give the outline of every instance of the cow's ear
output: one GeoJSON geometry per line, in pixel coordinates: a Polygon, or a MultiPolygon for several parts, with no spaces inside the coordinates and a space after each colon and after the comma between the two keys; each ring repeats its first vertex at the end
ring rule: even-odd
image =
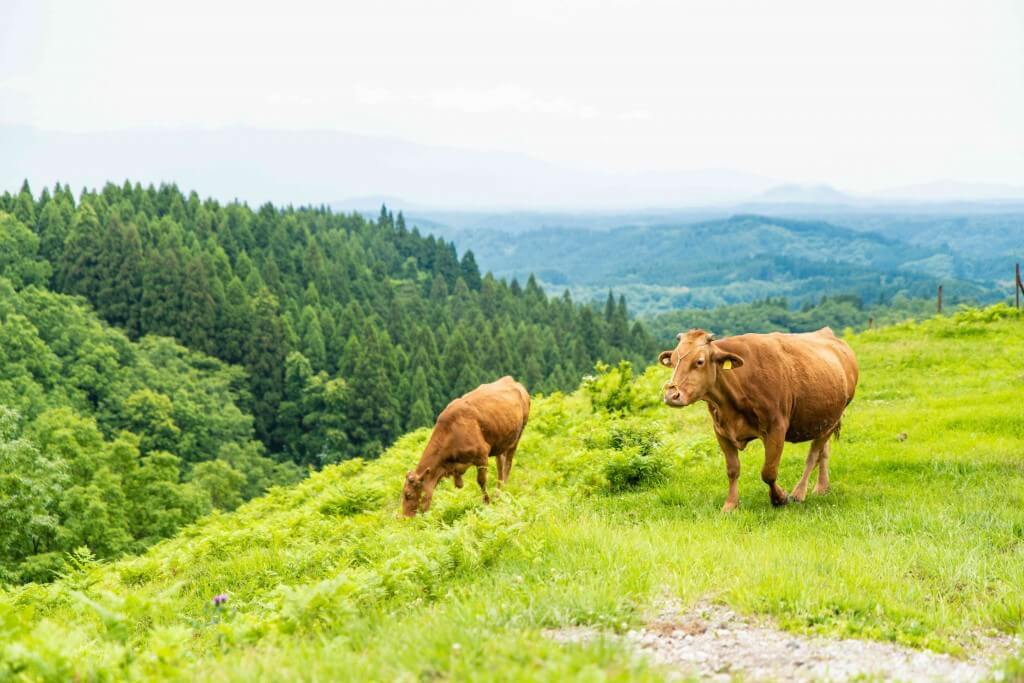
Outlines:
{"type": "Polygon", "coordinates": [[[744,360],[739,356],[733,353],[728,352],[721,349],[713,348],[712,355],[712,360],[721,365],[723,369],[728,370],[738,367],[742,367],[744,360]]]}
{"type": "Polygon", "coordinates": [[[670,351],[665,351],[660,354],[658,360],[659,364],[666,367],[671,367],[672,363],[671,358],[673,351],[669,350],[670,351]]]}

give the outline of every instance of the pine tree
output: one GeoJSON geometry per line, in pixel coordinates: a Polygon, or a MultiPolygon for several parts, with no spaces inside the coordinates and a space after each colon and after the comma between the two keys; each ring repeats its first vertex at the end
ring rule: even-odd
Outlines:
{"type": "Polygon", "coordinates": [[[243,284],[238,277],[233,277],[226,288],[225,295],[225,302],[219,324],[219,356],[231,364],[239,364],[244,362],[247,356],[247,344],[251,335],[252,319],[252,311],[248,295],[243,284]]]}
{"type": "Polygon", "coordinates": [[[142,297],[140,307],[140,326],[142,334],[158,334],[166,336],[174,336],[179,329],[180,315],[182,309],[181,298],[185,276],[183,265],[184,254],[171,236],[165,234],[160,237],[160,243],[145,253],[142,282],[142,297]]]}
{"type": "Polygon", "coordinates": [[[137,228],[132,224],[125,224],[113,220],[105,235],[99,266],[102,278],[95,296],[95,304],[107,320],[125,330],[131,338],[137,338],[141,333],[140,311],[144,261],[141,239],[137,228]]]}
{"type": "Polygon", "coordinates": [[[75,214],[72,227],[63,246],[56,273],[56,281],[59,291],[83,295],[93,301],[103,284],[99,264],[103,251],[102,243],[103,231],[95,211],[90,204],[82,204],[75,214]]]}
{"type": "Polygon", "coordinates": [[[479,269],[477,265],[474,254],[471,250],[467,250],[464,254],[460,264],[460,273],[461,277],[466,283],[470,289],[477,291],[481,290],[482,282],[479,269]]]}
{"type": "Polygon", "coordinates": [[[282,399],[282,387],[287,348],[284,326],[280,317],[277,299],[265,289],[252,302],[252,331],[246,351],[246,366],[249,370],[256,434],[265,443],[269,443],[274,451],[280,450],[281,445],[274,437],[277,410],[282,399]]]}
{"type": "Polygon", "coordinates": [[[322,309],[320,318],[321,324],[321,329],[324,337],[325,353],[325,370],[330,374],[336,374],[338,369],[337,364],[342,352],[346,340],[344,336],[337,334],[337,322],[330,308],[322,309]]]}
{"type": "Polygon", "coordinates": [[[184,273],[180,302],[179,324],[176,335],[183,343],[191,348],[210,353],[215,351],[215,340],[218,311],[212,295],[213,290],[209,276],[201,259],[197,256],[193,256],[188,260],[184,273]]]}
{"type": "Polygon", "coordinates": [[[295,462],[306,463],[311,462],[304,451],[304,439],[303,418],[309,408],[306,403],[306,392],[314,373],[309,362],[301,352],[288,353],[285,363],[284,384],[282,400],[278,407],[275,439],[281,444],[284,451],[290,455],[295,462]]]}
{"type": "Polygon", "coordinates": [[[391,384],[388,371],[390,364],[381,333],[375,325],[369,323],[363,345],[363,352],[355,361],[348,383],[349,387],[348,418],[347,429],[354,453],[371,457],[378,455],[381,449],[397,436],[399,428],[399,406],[397,397],[391,391],[391,384]]]}
{"type": "Polygon", "coordinates": [[[308,304],[303,310],[300,324],[301,334],[301,347],[303,352],[308,359],[314,371],[326,370],[327,366],[327,355],[324,338],[319,320],[313,307],[308,304]]]}
{"type": "Polygon", "coordinates": [[[630,340],[630,336],[628,314],[626,306],[625,297],[620,295],[618,303],[613,310],[609,322],[609,343],[613,348],[624,350],[628,348],[630,340]]]}
{"type": "Polygon", "coordinates": [[[431,300],[436,303],[444,302],[448,296],[448,287],[444,278],[440,275],[436,275],[432,282],[429,295],[431,300]]]}
{"type": "Polygon", "coordinates": [[[355,370],[356,364],[364,352],[363,348],[358,336],[354,333],[349,335],[342,352],[341,357],[338,361],[338,374],[345,378],[350,378],[355,370]]]}
{"type": "Polygon", "coordinates": [[[430,403],[430,391],[425,372],[423,367],[416,367],[407,397],[407,405],[411,406],[406,425],[407,430],[431,425],[435,419],[430,403]]]}
{"type": "Polygon", "coordinates": [[[15,200],[13,214],[18,220],[27,227],[34,230],[36,223],[36,209],[34,199],[28,181],[24,180],[20,191],[15,200]]]}
{"type": "Polygon", "coordinates": [[[462,328],[457,328],[454,334],[450,337],[445,349],[441,365],[445,378],[446,394],[452,398],[459,396],[476,387],[479,371],[462,328]]]}
{"type": "Polygon", "coordinates": [[[41,212],[37,223],[40,242],[39,252],[41,256],[51,264],[58,264],[63,254],[65,240],[69,232],[73,214],[73,210],[70,205],[61,199],[54,197],[41,212]]]}

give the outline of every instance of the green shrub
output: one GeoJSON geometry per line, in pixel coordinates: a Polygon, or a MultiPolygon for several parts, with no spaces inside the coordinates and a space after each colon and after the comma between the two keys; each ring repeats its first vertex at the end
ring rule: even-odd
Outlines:
{"type": "Polygon", "coordinates": [[[654,486],[666,480],[668,473],[668,465],[664,458],[657,454],[644,455],[639,447],[632,447],[616,452],[605,464],[603,469],[610,491],[614,493],[654,486]]]}
{"type": "Polygon", "coordinates": [[[50,582],[67,570],[67,566],[64,559],[64,553],[56,552],[47,552],[29,556],[18,565],[18,582],[23,583],[32,582],[43,583],[50,582]]]}
{"type": "Polygon", "coordinates": [[[661,431],[655,426],[649,423],[638,420],[617,422],[611,426],[609,432],[609,446],[620,451],[635,447],[641,456],[650,456],[663,442],[661,431]]]}
{"type": "Polygon", "coordinates": [[[609,490],[616,492],[650,486],[663,481],[667,476],[669,463],[661,451],[664,441],[664,435],[661,429],[646,418],[613,419],[605,430],[598,429],[587,434],[583,440],[588,452],[586,457],[592,464],[582,468],[591,471],[606,483],[609,490]]]}
{"type": "Polygon", "coordinates": [[[1005,319],[1010,319],[1019,318],[1023,315],[1017,309],[1004,303],[1000,303],[995,305],[984,308],[966,308],[959,311],[953,316],[953,320],[957,323],[990,323],[1005,319]]]}
{"type": "Polygon", "coordinates": [[[590,375],[583,379],[582,388],[590,400],[593,411],[620,414],[636,412],[651,404],[651,399],[645,399],[634,381],[632,365],[627,361],[621,361],[615,368],[599,361],[595,366],[596,375],[590,375]]]}

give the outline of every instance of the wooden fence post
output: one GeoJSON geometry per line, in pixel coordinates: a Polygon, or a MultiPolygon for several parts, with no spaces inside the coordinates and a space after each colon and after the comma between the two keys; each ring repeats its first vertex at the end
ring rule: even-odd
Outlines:
{"type": "Polygon", "coordinates": [[[937,297],[937,313],[940,314],[942,313],[943,303],[942,299],[943,293],[943,287],[941,284],[938,286],[937,297]]]}
{"type": "Polygon", "coordinates": [[[873,327],[873,317],[869,317],[868,322],[868,329],[872,329],[873,327]]]}
{"type": "Polygon", "coordinates": [[[1020,295],[1023,290],[1024,292],[1024,282],[1022,284],[1020,263],[1017,263],[1015,270],[1015,302],[1017,310],[1020,310],[1020,295]]]}

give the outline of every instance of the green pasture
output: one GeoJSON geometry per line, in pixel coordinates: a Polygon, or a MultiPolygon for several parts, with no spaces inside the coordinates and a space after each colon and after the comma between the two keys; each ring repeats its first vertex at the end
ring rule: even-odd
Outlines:
{"type": "MultiPolygon", "coordinates": [[[[0,590],[0,680],[287,680],[643,680],[663,677],[611,639],[584,645],[559,645],[541,636],[542,629],[585,624],[616,633],[641,624],[662,597],[717,600],[745,613],[770,615],[788,630],[881,640],[961,654],[985,631],[1024,631],[1024,318],[1000,307],[850,336],[861,365],[861,383],[831,457],[832,492],[775,510],[759,477],[762,451],[757,442],[742,453],[741,507],[730,515],[720,513],[728,482],[703,405],[673,411],[657,403],[667,371],[653,366],[631,383],[623,368],[609,370],[572,395],[537,398],[507,487],[492,506],[483,506],[472,476],[461,491],[442,483],[430,512],[410,521],[397,516],[402,475],[418,458],[429,431],[407,434],[379,460],[335,465],[291,488],[277,489],[232,513],[210,516],[140,556],[102,565],[83,552],[74,558],[75,570],[56,583],[0,590]],[[218,609],[210,601],[223,592],[229,599],[218,609]]],[[[788,491],[800,476],[808,444],[786,446],[780,480],[788,491]]]]}

